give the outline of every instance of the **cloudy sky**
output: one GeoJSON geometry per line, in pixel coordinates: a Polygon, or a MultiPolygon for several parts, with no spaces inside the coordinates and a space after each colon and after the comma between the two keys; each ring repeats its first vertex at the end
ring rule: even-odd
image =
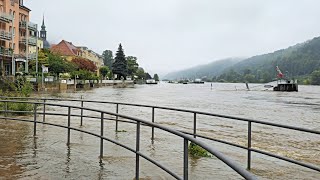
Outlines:
{"type": "Polygon", "coordinates": [[[164,74],[168,72],[182,69],[228,57],[247,57],[274,51],[299,43],[320,35],[319,10],[320,0],[92,0],[88,1],[78,0],[25,0],[25,5],[32,9],[31,16],[31,21],[41,24],[44,13],[48,32],[48,38],[50,42],[57,43],[63,39],[70,41],[77,45],[86,46],[99,53],[106,49],[116,51],[119,43],[123,43],[125,54],[138,57],[139,64],[152,73],[164,74]]]}

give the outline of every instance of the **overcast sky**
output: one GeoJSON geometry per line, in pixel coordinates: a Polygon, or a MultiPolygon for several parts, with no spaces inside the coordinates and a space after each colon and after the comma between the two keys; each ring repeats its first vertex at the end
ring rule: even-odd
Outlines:
{"type": "Polygon", "coordinates": [[[162,74],[229,57],[246,57],[275,51],[307,40],[320,35],[320,21],[319,0],[92,0],[88,1],[78,0],[25,0],[25,4],[31,9],[31,21],[41,24],[44,12],[49,42],[57,43],[64,39],[70,41],[79,46],[86,46],[101,54],[106,48],[116,52],[119,43],[122,43],[126,54],[138,57],[138,63],[148,71],[162,74]]]}

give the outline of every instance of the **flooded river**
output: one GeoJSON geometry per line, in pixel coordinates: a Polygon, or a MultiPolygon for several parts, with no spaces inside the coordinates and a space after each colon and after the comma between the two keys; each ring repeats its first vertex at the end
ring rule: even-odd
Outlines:
{"type": "MultiPolygon", "coordinates": [[[[86,100],[97,100],[161,106],[201,111],[247,118],[301,127],[320,131],[320,86],[299,86],[299,92],[281,92],[265,91],[260,85],[252,85],[252,91],[245,91],[245,84],[224,84],[214,83],[211,90],[211,84],[189,85],[160,83],[159,85],[137,85],[133,88],[119,89],[107,87],[67,94],[59,94],[55,96],[70,98],[78,98],[82,97],[86,100]]],[[[33,138],[33,125],[29,123],[15,122],[0,120],[0,179],[128,179],[134,179],[135,173],[135,155],[109,142],[105,143],[103,162],[99,163],[99,138],[72,131],[71,136],[71,146],[66,146],[67,130],[43,125],[39,125],[37,137],[33,138]]],[[[320,136],[268,126],[253,124],[252,129],[252,146],[257,149],[273,153],[320,167],[320,136]]],[[[141,152],[158,161],[178,174],[182,175],[183,161],[182,157],[183,143],[182,139],[159,130],[155,130],[155,140],[153,145],[151,141],[151,129],[147,127],[142,127],[141,152]]],[[[320,172],[311,170],[260,154],[252,153],[252,172],[261,179],[320,179],[320,172]]],[[[247,123],[230,120],[199,115],[197,133],[203,135],[235,143],[243,146],[247,146],[247,123]]],[[[189,158],[189,171],[190,179],[242,179],[239,175],[215,158],[189,158]]],[[[193,114],[155,109],[155,122],[179,130],[192,132],[193,122],[193,114]]],[[[135,124],[119,123],[119,132],[115,133],[115,122],[107,121],[104,136],[135,148],[135,124]]],[[[246,169],[247,151],[219,143],[203,140],[238,163],[246,169]]],[[[141,177],[145,179],[173,179],[161,169],[141,158],[141,177]]],[[[119,106],[119,113],[151,121],[151,108],[146,108],[119,106]]],[[[84,119],[83,129],[96,133],[100,133],[100,120],[84,119]]],[[[115,105],[85,103],[85,107],[93,108],[113,112],[117,111],[115,105]]],[[[66,125],[66,118],[46,116],[47,122],[66,125]]],[[[46,111],[57,113],[67,113],[67,108],[48,107],[46,111]]],[[[72,118],[71,125],[78,128],[80,124],[79,118],[72,118]]],[[[90,112],[84,112],[85,115],[99,116],[99,114],[90,112]]],[[[78,103],[60,102],[60,104],[81,105],[78,103]]],[[[79,114],[79,110],[73,110],[71,114],[79,114]]]]}

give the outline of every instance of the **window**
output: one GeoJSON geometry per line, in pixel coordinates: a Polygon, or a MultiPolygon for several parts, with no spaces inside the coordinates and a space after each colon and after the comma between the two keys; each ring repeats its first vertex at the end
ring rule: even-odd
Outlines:
{"type": "Polygon", "coordinates": [[[13,11],[13,19],[15,19],[15,11],[13,11]]]}

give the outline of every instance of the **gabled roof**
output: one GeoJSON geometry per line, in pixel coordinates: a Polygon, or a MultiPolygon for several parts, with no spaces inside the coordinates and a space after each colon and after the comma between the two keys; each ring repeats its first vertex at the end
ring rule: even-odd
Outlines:
{"type": "Polygon", "coordinates": [[[79,49],[70,42],[64,40],[63,39],[60,43],[50,48],[51,52],[65,56],[77,56],[79,51],[80,51],[79,49]]]}

